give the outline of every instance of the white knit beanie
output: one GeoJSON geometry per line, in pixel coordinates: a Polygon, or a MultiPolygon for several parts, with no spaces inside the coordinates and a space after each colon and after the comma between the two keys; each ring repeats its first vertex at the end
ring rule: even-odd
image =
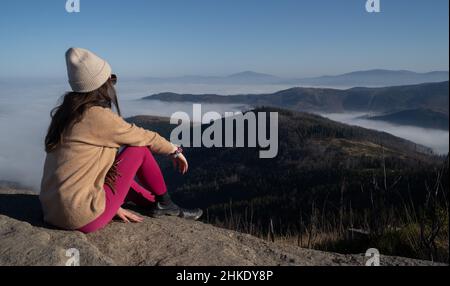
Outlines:
{"type": "Polygon", "coordinates": [[[80,48],[70,48],[66,53],[66,60],[69,83],[73,91],[82,93],[94,91],[100,87],[110,78],[112,70],[110,66],[107,62],[88,50],[80,48]]]}

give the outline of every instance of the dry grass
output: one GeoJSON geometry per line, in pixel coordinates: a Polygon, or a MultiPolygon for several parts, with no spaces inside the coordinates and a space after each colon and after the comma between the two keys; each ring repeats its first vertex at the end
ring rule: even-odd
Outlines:
{"type": "Polygon", "coordinates": [[[344,253],[363,253],[369,248],[378,248],[381,254],[400,256],[449,263],[449,223],[448,190],[444,188],[443,181],[448,171],[448,157],[441,169],[437,171],[435,182],[431,185],[426,184],[426,200],[419,204],[412,203],[412,198],[405,198],[400,206],[386,204],[384,195],[400,195],[395,188],[395,184],[388,184],[385,169],[383,178],[374,179],[373,190],[369,192],[370,196],[378,195],[380,199],[372,201],[372,206],[362,212],[356,213],[350,208],[341,205],[339,211],[332,213],[322,212],[317,206],[313,205],[307,214],[300,215],[298,226],[293,227],[294,230],[281,233],[275,231],[278,227],[275,221],[270,220],[263,225],[255,224],[252,212],[244,217],[233,214],[233,205],[230,203],[225,222],[215,222],[218,226],[253,235],[277,243],[295,245],[300,247],[344,253]],[[303,221],[304,216],[307,220],[303,221]]]}

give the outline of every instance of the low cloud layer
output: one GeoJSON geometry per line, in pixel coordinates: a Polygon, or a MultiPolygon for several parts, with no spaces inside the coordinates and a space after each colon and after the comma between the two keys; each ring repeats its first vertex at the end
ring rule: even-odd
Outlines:
{"type": "Polygon", "coordinates": [[[351,125],[355,125],[386,132],[428,147],[432,148],[435,153],[442,154],[448,153],[449,149],[449,132],[444,130],[432,129],[411,126],[397,125],[386,122],[359,118],[367,114],[361,113],[332,113],[330,114],[321,114],[321,115],[336,121],[342,122],[351,125]]]}

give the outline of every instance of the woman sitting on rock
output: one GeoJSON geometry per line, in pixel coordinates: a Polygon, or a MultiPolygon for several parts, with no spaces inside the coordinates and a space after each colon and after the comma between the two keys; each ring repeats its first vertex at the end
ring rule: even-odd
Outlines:
{"type": "Polygon", "coordinates": [[[188,163],[182,153],[182,149],[172,144],[155,132],[143,129],[127,122],[121,117],[114,86],[118,78],[111,73],[111,68],[108,63],[91,52],[81,48],[71,48],[66,53],[66,59],[69,82],[73,91],[66,94],[61,105],[52,111],[52,119],[45,141],[46,157],[40,195],[45,221],[60,228],[88,233],[101,229],[117,216],[125,222],[142,222],[143,218],[120,207],[129,200],[142,207],[149,208],[154,215],[171,215],[194,219],[198,219],[203,214],[200,209],[189,210],[181,208],[171,201],[160,168],[151,153],[169,155],[182,174],[188,171],[188,163]],[[119,154],[118,151],[121,146],[126,146],[119,154]],[[118,114],[111,110],[113,104],[118,114]]]}

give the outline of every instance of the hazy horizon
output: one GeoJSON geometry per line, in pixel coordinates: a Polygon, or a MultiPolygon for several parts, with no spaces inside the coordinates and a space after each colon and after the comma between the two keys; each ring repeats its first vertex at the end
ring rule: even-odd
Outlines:
{"type": "MultiPolygon", "coordinates": [[[[436,72],[442,72],[449,73],[449,70],[429,69],[431,70],[408,70],[397,68],[385,68],[383,69],[374,67],[369,69],[359,70],[350,70],[339,73],[310,74],[304,73],[302,77],[298,74],[294,74],[287,76],[268,71],[248,70],[250,69],[242,70],[236,70],[235,72],[227,73],[212,73],[202,74],[192,73],[178,74],[170,76],[165,76],[161,74],[154,73],[130,76],[126,75],[119,75],[121,79],[128,81],[145,79],[146,78],[159,78],[166,79],[188,77],[225,77],[242,73],[250,72],[251,73],[270,75],[284,79],[305,79],[319,77],[336,76],[348,74],[356,72],[363,72],[380,70],[391,71],[405,71],[420,74],[424,74],[436,72]]],[[[0,80],[8,80],[5,82],[0,82],[0,84],[8,84],[8,81],[24,80],[28,80],[35,84],[42,80],[54,82],[60,81],[67,82],[67,74],[63,74],[58,76],[4,76],[6,75],[0,76],[0,80]]]]}
{"type": "MultiPolygon", "coordinates": [[[[44,136],[50,120],[49,114],[51,109],[57,104],[57,100],[64,94],[68,86],[66,82],[30,84],[11,84],[7,87],[0,85],[0,133],[9,135],[0,137],[0,180],[17,182],[38,191],[40,182],[45,154],[43,144],[44,136]]],[[[173,103],[138,99],[150,94],[170,90],[176,92],[199,93],[254,93],[273,92],[279,89],[280,85],[168,85],[140,84],[125,81],[117,85],[118,93],[124,118],[136,115],[149,115],[168,116],[177,111],[183,111],[192,114],[192,103],[173,103]]],[[[382,122],[363,120],[357,118],[362,114],[346,113],[340,114],[322,114],[325,116],[338,121],[384,131],[432,148],[437,152],[444,153],[448,152],[449,131],[447,131],[389,124],[382,122]]],[[[203,111],[216,111],[222,114],[226,111],[237,111],[247,107],[240,104],[202,104],[203,111]]]]}

